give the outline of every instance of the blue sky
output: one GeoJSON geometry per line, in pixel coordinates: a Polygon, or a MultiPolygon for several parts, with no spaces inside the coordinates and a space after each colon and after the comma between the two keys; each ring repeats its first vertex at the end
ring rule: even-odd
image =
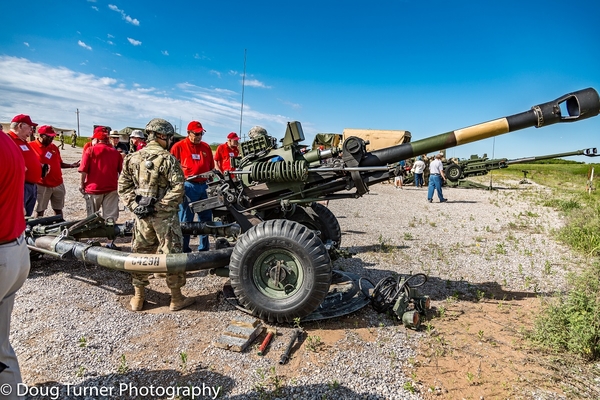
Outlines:
{"type": "MultiPolygon", "coordinates": [[[[69,0],[53,2],[37,0],[22,2],[1,2],[0,11],[7,23],[0,33],[0,119],[8,122],[16,113],[30,114],[36,123],[76,128],[78,110],[82,135],[90,137],[93,123],[119,128],[144,125],[155,116],[167,119],[179,128],[196,119],[205,125],[207,143],[224,142],[228,132],[246,133],[253,125],[262,125],[274,136],[282,138],[287,121],[300,120],[309,144],[315,133],[342,132],[344,128],[400,129],[411,130],[414,140],[529,110],[533,106],[586,87],[600,88],[600,2],[594,0],[529,3],[521,1],[310,1],[162,1],[69,0]],[[240,124],[244,53],[246,60],[242,130],[240,124]]],[[[465,157],[475,153],[511,158],[548,154],[599,146],[600,117],[571,124],[559,124],[539,129],[531,128],[449,150],[450,156],[465,157]]]]}

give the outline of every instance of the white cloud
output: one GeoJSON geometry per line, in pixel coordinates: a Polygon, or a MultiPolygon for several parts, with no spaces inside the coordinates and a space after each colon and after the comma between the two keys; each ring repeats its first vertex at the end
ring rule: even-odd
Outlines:
{"type": "Polygon", "coordinates": [[[107,37],[109,38],[113,38],[115,37],[111,34],[107,34],[107,37]]]}
{"type": "Polygon", "coordinates": [[[245,81],[245,85],[248,86],[253,87],[270,89],[272,87],[268,86],[256,79],[249,79],[245,81]]]}
{"type": "MultiPolygon", "coordinates": [[[[81,73],[66,68],[33,62],[23,58],[0,56],[0,96],[3,100],[3,106],[0,110],[0,119],[5,121],[20,113],[32,115],[33,120],[39,123],[72,128],[76,123],[75,110],[80,109],[80,128],[84,136],[91,136],[93,124],[103,124],[119,128],[127,126],[144,126],[151,118],[162,117],[177,125],[196,118],[210,129],[206,139],[210,142],[222,141],[222,132],[230,132],[232,127],[239,126],[240,96],[237,92],[221,88],[206,88],[186,83],[182,83],[166,91],[162,88],[148,87],[132,82],[124,82],[113,78],[81,73]]],[[[261,113],[245,102],[244,109],[244,124],[249,126],[260,125],[269,129],[282,130],[288,118],[281,115],[261,113]]]]}
{"type": "Polygon", "coordinates": [[[88,50],[92,50],[92,47],[85,44],[83,41],[79,40],[78,43],[78,45],[88,50]]]}
{"type": "Polygon", "coordinates": [[[109,40],[108,42],[107,40],[107,44],[111,45],[115,45],[113,44],[115,43],[109,40]]]}
{"type": "Polygon", "coordinates": [[[94,6],[90,7],[96,11],[99,11],[99,8],[96,6],[94,6]]]}
{"type": "Polygon", "coordinates": [[[162,54],[166,56],[170,55],[169,54],[168,51],[164,50],[160,52],[162,53],[162,54]]]}
{"type": "Polygon", "coordinates": [[[127,39],[132,45],[137,46],[141,45],[142,43],[142,42],[128,37],[127,39]]]}
{"type": "Polygon", "coordinates": [[[133,18],[128,15],[122,10],[121,10],[115,5],[109,4],[108,7],[112,10],[117,12],[121,14],[123,20],[133,25],[138,26],[140,25],[140,23],[137,19],[133,18]]]}
{"type": "Polygon", "coordinates": [[[218,77],[219,78],[221,78],[221,73],[218,71],[214,70],[210,70],[209,73],[218,77]]]}
{"type": "Polygon", "coordinates": [[[28,42],[23,42],[23,44],[27,47],[29,47],[30,46],[28,42]]]}

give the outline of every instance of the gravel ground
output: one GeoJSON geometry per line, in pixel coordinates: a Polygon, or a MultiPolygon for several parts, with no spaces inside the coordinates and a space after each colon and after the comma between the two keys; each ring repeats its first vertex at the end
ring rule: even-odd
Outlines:
{"type": "MultiPolygon", "coordinates": [[[[421,395],[404,390],[411,378],[403,372],[423,333],[405,329],[400,322],[379,314],[367,307],[350,315],[329,320],[302,324],[307,333],[303,342],[295,346],[289,364],[279,365],[278,360],[293,329],[289,326],[278,326],[278,334],[264,358],[257,355],[255,346],[241,353],[220,349],[211,344],[239,312],[218,295],[227,279],[209,275],[202,271],[190,274],[183,293],[197,297],[196,305],[178,312],[168,311],[169,293],[163,279],[151,281],[148,309],[137,314],[128,310],[128,302],[133,290],[127,274],[77,262],[44,258],[33,262],[29,278],[17,295],[13,314],[11,340],[20,360],[24,381],[31,399],[173,398],[177,389],[180,398],[214,398],[217,390],[220,397],[234,399],[269,398],[316,399],[329,398],[352,399],[419,399],[421,395]]],[[[507,181],[500,190],[444,189],[448,203],[426,203],[426,190],[409,187],[399,191],[389,184],[379,184],[361,199],[332,201],[329,206],[339,220],[343,233],[342,248],[355,254],[352,258],[337,260],[334,266],[367,278],[373,282],[395,274],[425,273],[430,278],[421,290],[432,297],[434,307],[456,293],[475,296],[478,290],[513,297],[564,289],[566,273],[579,269],[582,261],[552,239],[550,232],[562,225],[561,217],[553,210],[535,205],[550,192],[536,185],[521,186],[507,181]]],[[[65,213],[68,219],[81,218],[85,213],[83,200],[76,190],[79,177],[75,170],[64,170],[69,195],[65,213]]],[[[63,157],[67,163],[76,160],[81,150],[64,149],[63,157]]],[[[122,213],[121,222],[131,215],[122,213]]]]}

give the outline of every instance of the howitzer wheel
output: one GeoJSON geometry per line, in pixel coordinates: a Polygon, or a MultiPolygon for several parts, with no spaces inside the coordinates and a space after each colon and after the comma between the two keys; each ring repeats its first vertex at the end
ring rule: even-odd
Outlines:
{"type": "Polygon", "coordinates": [[[287,220],[270,220],[257,225],[248,230],[237,242],[232,253],[229,268],[229,275],[234,292],[241,305],[257,317],[270,321],[291,322],[296,318],[305,317],[317,309],[327,295],[332,277],[332,267],[329,255],[322,242],[311,229],[301,224],[287,220]]]}
{"type": "Polygon", "coordinates": [[[463,173],[462,169],[459,165],[455,164],[451,164],[446,167],[445,172],[444,170],[447,179],[453,182],[457,181],[462,177],[463,173]]]}
{"type": "Polygon", "coordinates": [[[321,239],[325,241],[325,240],[330,239],[335,243],[334,247],[339,249],[341,244],[342,236],[341,228],[338,221],[336,217],[330,209],[324,205],[319,203],[313,203],[311,207],[319,217],[320,228],[321,234],[321,239]]]}
{"type": "Polygon", "coordinates": [[[319,237],[324,242],[330,239],[334,242],[334,247],[339,249],[341,242],[341,228],[337,219],[330,209],[319,203],[314,203],[309,207],[297,207],[294,213],[286,218],[293,221],[298,222],[313,230],[317,230],[321,232],[319,237]]]}

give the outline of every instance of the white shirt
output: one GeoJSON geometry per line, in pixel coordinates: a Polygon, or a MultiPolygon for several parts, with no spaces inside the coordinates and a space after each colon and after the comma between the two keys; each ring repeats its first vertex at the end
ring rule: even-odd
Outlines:
{"type": "Polygon", "coordinates": [[[422,160],[418,160],[413,164],[414,172],[416,174],[422,174],[425,168],[425,164],[422,160]]]}
{"type": "Polygon", "coordinates": [[[435,159],[435,160],[431,162],[429,167],[430,171],[430,174],[440,174],[441,176],[441,172],[443,171],[443,164],[441,160],[437,159],[435,159]]]}

